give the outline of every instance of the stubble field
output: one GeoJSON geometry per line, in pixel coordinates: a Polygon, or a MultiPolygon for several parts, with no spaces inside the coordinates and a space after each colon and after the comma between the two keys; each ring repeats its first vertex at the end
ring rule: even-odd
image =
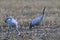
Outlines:
{"type": "Polygon", "coordinates": [[[60,40],[60,0],[0,0],[0,40],[60,40]],[[9,16],[13,16],[16,20],[17,18],[17,20],[19,24],[19,31],[21,32],[21,36],[17,36],[13,30],[11,34],[7,36],[7,34],[6,34],[8,31],[8,27],[6,23],[4,21],[7,15],[9,16]],[[45,6],[46,8],[44,18],[42,22],[41,21],[40,25],[33,28],[31,32],[29,29],[29,25],[33,18],[34,19],[36,17],[40,16],[42,14],[42,10],[45,6]]]}

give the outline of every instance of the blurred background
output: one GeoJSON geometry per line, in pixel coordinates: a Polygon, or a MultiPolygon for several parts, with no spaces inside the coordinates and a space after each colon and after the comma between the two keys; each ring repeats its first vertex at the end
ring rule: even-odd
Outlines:
{"type": "Polygon", "coordinates": [[[60,0],[0,0],[0,40],[60,40],[60,0]],[[13,16],[16,20],[17,18],[17,20],[19,24],[19,29],[21,32],[21,36],[14,35],[14,33],[10,34],[9,38],[8,36],[7,38],[5,34],[7,32],[8,28],[7,24],[4,22],[4,21],[7,16],[8,15],[9,16],[13,16]],[[42,10],[45,6],[46,8],[44,18],[43,20],[38,27],[34,27],[32,31],[34,31],[30,33],[29,29],[28,31],[29,25],[33,18],[34,19],[36,17],[40,16],[42,14],[42,10]],[[41,34],[45,33],[44,34],[44,35],[41,34]],[[38,33],[37,31],[38,28],[38,33]]]}

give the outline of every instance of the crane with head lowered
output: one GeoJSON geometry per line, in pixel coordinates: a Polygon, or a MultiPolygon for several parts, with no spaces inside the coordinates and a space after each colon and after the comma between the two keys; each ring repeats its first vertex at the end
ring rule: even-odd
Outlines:
{"type": "Polygon", "coordinates": [[[19,36],[20,34],[20,32],[18,30],[18,24],[17,20],[15,20],[12,16],[9,16],[5,19],[5,23],[7,23],[9,28],[8,34],[9,33],[11,33],[11,29],[13,26],[16,30],[16,33],[17,31],[19,36]]]}
{"type": "Polygon", "coordinates": [[[44,7],[42,12],[42,16],[41,14],[40,16],[33,19],[30,23],[29,29],[30,29],[31,31],[32,27],[39,25],[42,21],[44,16],[45,10],[46,7],[44,7]]]}

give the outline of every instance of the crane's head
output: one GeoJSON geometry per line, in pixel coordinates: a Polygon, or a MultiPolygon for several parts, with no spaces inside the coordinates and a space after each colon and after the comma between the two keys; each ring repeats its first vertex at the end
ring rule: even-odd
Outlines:
{"type": "Polygon", "coordinates": [[[45,8],[47,7],[44,7],[42,12],[44,16],[45,8]]]}
{"type": "Polygon", "coordinates": [[[35,26],[31,24],[33,23],[30,23],[29,30],[32,30],[32,26],[33,27],[35,26]]]}
{"type": "Polygon", "coordinates": [[[12,19],[12,16],[7,17],[5,20],[5,22],[6,24],[8,19],[12,19]]]}
{"type": "Polygon", "coordinates": [[[30,22],[29,29],[30,31],[32,28],[32,26],[30,22]]]}

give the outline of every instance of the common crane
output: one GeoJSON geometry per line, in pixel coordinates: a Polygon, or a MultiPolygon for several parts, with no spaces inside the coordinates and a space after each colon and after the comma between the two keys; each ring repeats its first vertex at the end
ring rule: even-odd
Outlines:
{"type": "Polygon", "coordinates": [[[39,25],[43,19],[44,15],[44,12],[46,7],[44,7],[43,10],[42,15],[33,19],[30,23],[29,29],[30,29],[31,31],[32,27],[39,25]]]}
{"type": "Polygon", "coordinates": [[[11,29],[13,26],[16,30],[16,33],[17,31],[19,36],[20,34],[20,33],[18,29],[18,24],[17,20],[12,17],[13,16],[9,16],[5,19],[5,23],[7,23],[9,28],[9,31],[7,32],[11,33],[11,29]]]}

